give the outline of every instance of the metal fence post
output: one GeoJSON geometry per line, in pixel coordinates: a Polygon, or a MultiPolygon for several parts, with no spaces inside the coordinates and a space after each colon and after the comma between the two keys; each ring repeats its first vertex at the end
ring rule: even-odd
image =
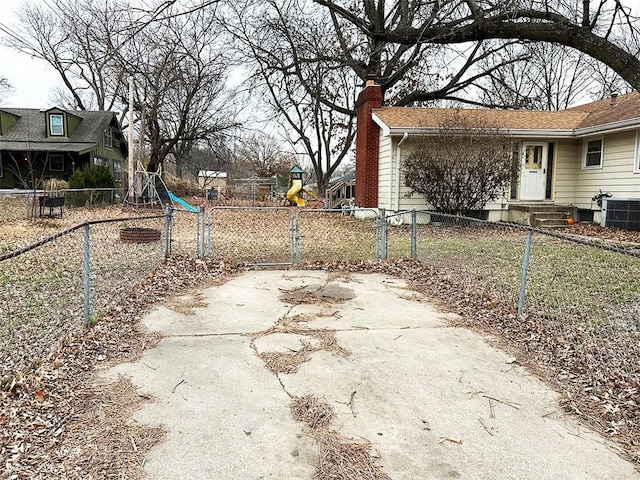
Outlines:
{"type": "Polygon", "coordinates": [[[210,208],[207,217],[207,242],[206,246],[207,250],[207,256],[213,257],[213,220],[214,208],[210,208]]]}
{"type": "Polygon", "coordinates": [[[524,304],[526,288],[530,255],[532,240],[533,231],[530,228],[527,233],[523,263],[521,281],[518,304],[518,316],[520,317],[523,313],[524,304]]]}
{"type": "Polygon", "coordinates": [[[386,213],[386,209],[380,209],[381,221],[381,243],[380,256],[380,260],[385,260],[387,257],[387,228],[386,213]]]}
{"type": "Polygon", "coordinates": [[[89,326],[90,314],[90,240],[89,231],[90,227],[88,223],[83,226],[84,240],[84,276],[84,322],[85,326],[89,326]]]}
{"type": "Polygon", "coordinates": [[[292,230],[293,234],[293,256],[292,263],[296,264],[300,263],[301,259],[300,242],[300,212],[296,211],[293,215],[292,220],[293,222],[293,226],[292,230]]]}
{"type": "Polygon", "coordinates": [[[413,260],[417,259],[417,212],[414,208],[411,213],[412,224],[411,237],[411,256],[413,260]]]}
{"type": "Polygon", "coordinates": [[[172,220],[173,210],[172,205],[167,205],[166,209],[165,232],[165,259],[167,259],[171,253],[171,244],[172,224],[172,220]]]}
{"type": "Polygon", "coordinates": [[[205,255],[205,206],[200,206],[198,213],[199,237],[199,245],[198,254],[199,258],[203,258],[205,255]]]}

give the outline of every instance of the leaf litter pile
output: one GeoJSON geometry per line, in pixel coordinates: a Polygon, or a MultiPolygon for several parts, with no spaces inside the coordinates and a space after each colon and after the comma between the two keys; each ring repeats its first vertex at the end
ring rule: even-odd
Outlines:
{"type": "Polygon", "coordinates": [[[160,339],[157,335],[141,331],[139,321],[154,303],[193,287],[206,286],[242,268],[228,263],[197,260],[184,256],[174,256],[136,285],[125,284],[109,292],[111,301],[96,325],[65,336],[47,357],[34,362],[31,369],[17,374],[0,392],[0,456],[3,460],[4,479],[39,479],[62,478],[76,479],[143,478],[142,467],[146,452],[163,437],[164,431],[158,427],[137,425],[131,421],[130,415],[150,398],[141,395],[126,379],[99,385],[95,384],[95,372],[120,362],[138,359],[145,348],[153,346],[160,339]]]}
{"type": "MultiPolygon", "coordinates": [[[[316,464],[315,479],[320,480],[388,480],[388,477],[371,452],[371,445],[368,441],[346,438],[331,427],[331,422],[334,418],[334,411],[329,403],[310,394],[295,396],[291,396],[290,410],[293,418],[302,423],[309,429],[308,435],[319,444],[319,456],[316,464]]],[[[336,355],[347,356],[351,353],[337,343],[335,330],[310,328],[307,323],[321,316],[330,316],[334,314],[300,314],[282,317],[269,329],[251,334],[251,345],[257,356],[263,360],[266,368],[277,376],[281,374],[295,374],[302,363],[310,360],[313,353],[320,351],[326,351],[336,355]],[[258,352],[254,340],[273,334],[293,334],[301,337],[301,349],[287,352],[258,352]]],[[[353,298],[354,294],[351,290],[333,285],[328,285],[317,287],[304,286],[282,291],[281,300],[292,305],[306,304],[331,305],[353,298]]]]}

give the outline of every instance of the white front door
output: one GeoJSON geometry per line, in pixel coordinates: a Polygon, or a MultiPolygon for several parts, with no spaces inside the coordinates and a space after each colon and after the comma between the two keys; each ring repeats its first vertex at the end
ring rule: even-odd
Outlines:
{"type": "Polygon", "coordinates": [[[520,196],[520,200],[533,201],[541,201],[545,199],[546,185],[547,155],[548,143],[524,143],[521,168],[520,196]]]}

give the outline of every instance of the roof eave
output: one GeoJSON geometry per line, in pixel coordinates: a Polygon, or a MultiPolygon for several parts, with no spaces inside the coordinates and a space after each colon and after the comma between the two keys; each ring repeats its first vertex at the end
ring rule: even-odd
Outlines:
{"type": "MultiPolygon", "coordinates": [[[[550,129],[507,129],[509,135],[514,137],[531,138],[538,138],[542,137],[549,138],[571,138],[575,137],[575,132],[571,129],[558,130],[550,129]]],[[[440,129],[434,127],[430,128],[418,127],[394,127],[394,128],[386,126],[386,131],[382,130],[384,135],[395,136],[401,136],[406,133],[416,135],[430,135],[437,134],[440,129]]]]}
{"type": "Polygon", "coordinates": [[[384,136],[388,136],[392,134],[389,126],[377,116],[375,112],[372,112],[371,116],[372,116],[373,121],[381,128],[383,137],[384,136]]]}
{"type": "Polygon", "coordinates": [[[634,118],[600,125],[598,125],[575,129],[575,137],[583,137],[600,133],[614,133],[628,130],[640,127],[640,118],[634,118]]]}

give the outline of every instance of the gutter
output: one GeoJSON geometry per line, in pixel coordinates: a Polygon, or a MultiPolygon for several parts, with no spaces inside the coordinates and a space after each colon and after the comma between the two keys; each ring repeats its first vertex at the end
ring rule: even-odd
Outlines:
{"type": "Polygon", "coordinates": [[[405,131],[402,138],[398,143],[396,151],[396,183],[395,187],[394,210],[396,213],[399,209],[400,184],[401,164],[401,147],[403,143],[408,139],[409,133],[405,131]]]}

